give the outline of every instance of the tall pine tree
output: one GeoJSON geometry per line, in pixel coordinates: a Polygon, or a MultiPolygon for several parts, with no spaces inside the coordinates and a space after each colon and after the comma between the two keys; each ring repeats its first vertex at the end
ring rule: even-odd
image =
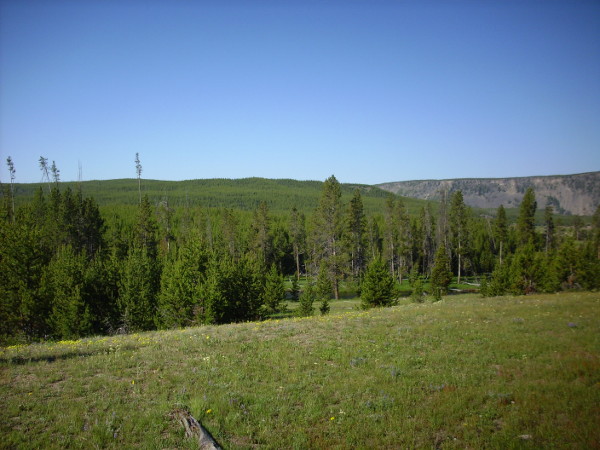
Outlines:
{"type": "Polygon", "coordinates": [[[462,191],[458,190],[452,194],[450,205],[449,217],[450,233],[450,241],[454,255],[456,255],[457,265],[457,283],[460,283],[462,270],[464,262],[464,258],[467,253],[467,243],[469,235],[468,230],[468,209],[464,202],[463,198],[462,191]]]}
{"type": "Polygon", "coordinates": [[[446,294],[452,278],[452,274],[450,270],[450,263],[445,245],[442,243],[438,248],[436,253],[431,275],[431,284],[435,300],[440,300],[442,296],[446,294]]]}
{"type": "Polygon", "coordinates": [[[328,271],[328,278],[331,281],[335,299],[339,299],[339,283],[342,275],[343,259],[341,242],[342,234],[341,193],[341,187],[335,176],[332,176],[325,181],[318,206],[314,215],[315,228],[313,231],[313,247],[316,251],[315,257],[317,266],[326,267],[328,271]]]}
{"type": "Polygon", "coordinates": [[[517,223],[517,236],[519,245],[524,245],[530,242],[535,245],[536,240],[535,229],[535,213],[537,208],[537,204],[533,188],[528,188],[524,196],[520,205],[517,223]]]}
{"type": "Polygon", "coordinates": [[[346,230],[345,237],[346,245],[350,258],[350,272],[352,276],[358,279],[364,270],[366,263],[366,218],[364,212],[363,204],[360,191],[356,189],[350,202],[346,216],[346,230]]]}

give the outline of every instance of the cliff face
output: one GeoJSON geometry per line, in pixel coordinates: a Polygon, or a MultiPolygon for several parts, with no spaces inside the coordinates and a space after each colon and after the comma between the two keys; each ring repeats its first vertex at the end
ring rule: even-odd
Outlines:
{"type": "Polygon", "coordinates": [[[403,196],[424,199],[438,200],[441,192],[446,191],[450,193],[458,190],[462,191],[465,203],[470,206],[484,208],[496,208],[502,204],[507,208],[518,207],[527,188],[532,187],[535,191],[538,208],[543,208],[549,204],[553,206],[556,213],[580,215],[592,215],[600,202],[600,172],[591,172],[581,174],[553,176],[540,176],[513,178],[481,179],[423,180],[384,183],[376,186],[380,188],[403,196]]]}

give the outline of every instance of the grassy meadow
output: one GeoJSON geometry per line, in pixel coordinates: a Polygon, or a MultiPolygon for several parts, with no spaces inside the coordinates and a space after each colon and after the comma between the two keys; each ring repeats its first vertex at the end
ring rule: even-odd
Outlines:
{"type": "Polygon", "coordinates": [[[406,299],[393,308],[358,311],[350,299],[333,302],[331,315],[105,337],[0,348],[0,428],[2,448],[195,448],[197,443],[185,437],[183,428],[172,416],[175,410],[185,408],[206,427],[224,448],[538,448],[543,447],[596,448],[600,447],[600,293],[565,293],[516,297],[482,298],[476,295],[449,296],[436,303],[415,304],[406,299]]]}

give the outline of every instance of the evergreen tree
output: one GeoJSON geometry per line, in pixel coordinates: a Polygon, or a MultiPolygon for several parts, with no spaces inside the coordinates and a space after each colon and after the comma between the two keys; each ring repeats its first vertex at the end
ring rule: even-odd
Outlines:
{"type": "Polygon", "coordinates": [[[323,298],[321,304],[320,308],[319,308],[321,315],[325,315],[329,313],[330,312],[330,308],[329,301],[327,298],[323,298]]]}
{"type": "Polygon", "coordinates": [[[409,274],[409,284],[414,287],[415,282],[420,279],[419,268],[418,263],[415,263],[411,269],[410,273],[409,274]]]}
{"type": "Polygon", "coordinates": [[[293,207],[291,212],[290,219],[289,231],[291,243],[292,243],[294,259],[296,268],[296,279],[299,280],[301,271],[300,258],[304,248],[306,239],[305,218],[303,214],[295,207],[293,207]]]}
{"type": "Polygon", "coordinates": [[[597,255],[596,259],[600,262],[600,205],[598,205],[594,213],[592,220],[592,232],[593,246],[595,247],[596,255],[597,255]]]}
{"type": "Polygon", "coordinates": [[[447,253],[446,247],[442,244],[437,250],[431,276],[431,284],[435,300],[440,300],[442,296],[446,294],[452,278],[452,274],[450,270],[450,262],[447,253]]]}
{"type": "Polygon", "coordinates": [[[314,215],[315,227],[313,231],[313,247],[316,251],[315,257],[317,265],[324,266],[321,264],[324,260],[329,273],[329,278],[332,284],[334,296],[337,300],[339,297],[339,282],[342,275],[343,257],[341,250],[342,225],[341,214],[341,188],[339,183],[335,177],[331,176],[324,183],[318,207],[314,215]]]}
{"type": "Polygon", "coordinates": [[[509,291],[511,283],[511,262],[510,257],[501,264],[500,263],[496,264],[489,280],[482,284],[481,289],[481,294],[485,297],[500,296],[509,291]]]}
{"type": "Polygon", "coordinates": [[[163,252],[169,254],[171,250],[171,244],[175,241],[175,237],[173,233],[173,222],[174,210],[169,203],[168,197],[165,195],[164,199],[159,203],[157,212],[158,220],[158,228],[160,231],[161,239],[161,247],[163,252]]]}
{"type": "Polygon", "coordinates": [[[300,316],[312,316],[314,312],[313,304],[316,300],[316,294],[314,288],[310,282],[306,284],[304,291],[300,295],[299,303],[299,307],[296,313],[300,316]]]}
{"type": "Polygon", "coordinates": [[[331,298],[332,289],[332,285],[329,276],[329,271],[327,267],[327,261],[322,261],[319,270],[316,282],[316,294],[318,298],[322,300],[331,298]]]}
{"type": "Polygon", "coordinates": [[[0,195],[2,199],[0,203],[0,220],[13,221],[13,216],[11,213],[11,197],[10,192],[0,181],[0,195]]]}
{"type": "Polygon", "coordinates": [[[458,190],[452,194],[449,214],[450,230],[450,240],[453,252],[456,256],[457,264],[457,283],[460,283],[464,257],[467,253],[468,245],[467,243],[469,234],[468,231],[468,209],[464,203],[462,191],[458,190]]]}
{"type": "Polygon", "coordinates": [[[242,258],[238,261],[222,257],[212,259],[209,264],[206,279],[201,291],[200,314],[199,318],[205,323],[214,323],[218,324],[254,320],[259,319],[261,309],[265,283],[260,269],[254,262],[246,258],[242,258]]]}
{"type": "Polygon", "coordinates": [[[119,282],[119,295],[118,302],[122,325],[126,331],[137,331],[153,329],[155,324],[157,285],[155,262],[149,254],[147,248],[132,247],[126,259],[122,264],[119,282]]]}
{"type": "Polygon", "coordinates": [[[494,221],[493,228],[493,234],[496,247],[498,249],[499,259],[500,264],[502,264],[503,258],[503,251],[507,241],[508,231],[506,213],[503,205],[500,205],[497,210],[496,217],[494,221]]]}
{"type": "Polygon", "coordinates": [[[290,292],[292,301],[299,301],[300,291],[299,282],[298,284],[298,279],[294,276],[291,281],[291,290],[290,292]]]}
{"type": "Polygon", "coordinates": [[[102,217],[98,206],[94,199],[89,197],[82,200],[79,194],[78,210],[77,213],[77,223],[75,229],[76,235],[75,239],[77,251],[85,253],[90,260],[105,246],[105,240],[104,236],[106,229],[105,221],[102,217]]]}
{"type": "Polygon", "coordinates": [[[517,222],[517,234],[519,245],[524,245],[532,241],[535,245],[536,240],[535,227],[535,215],[537,204],[533,188],[528,188],[523,198],[520,206],[518,219],[517,222]]]}
{"type": "Polygon", "coordinates": [[[371,217],[368,221],[368,246],[371,259],[375,258],[382,253],[382,243],[380,227],[378,221],[375,217],[371,217]]]}
{"type": "Polygon", "coordinates": [[[519,295],[535,293],[539,290],[539,284],[541,280],[544,269],[541,263],[541,258],[536,253],[534,243],[530,240],[528,243],[519,247],[512,260],[510,270],[510,286],[509,291],[514,294],[519,295]]]}
{"type": "Polygon", "coordinates": [[[555,229],[553,217],[553,209],[551,205],[547,205],[544,212],[545,230],[545,252],[547,253],[553,249],[554,245],[554,239],[555,229]]]}
{"type": "Polygon", "coordinates": [[[495,262],[494,253],[494,244],[493,231],[490,224],[487,219],[473,219],[472,216],[469,222],[468,243],[468,260],[471,264],[472,271],[476,274],[490,273],[493,270],[495,262]]]}
{"type": "Polygon", "coordinates": [[[285,274],[296,273],[296,268],[293,253],[293,249],[287,228],[279,216],[273,220],[273,224],[271,228],[271,262],[276,265],[280,273],[285,274]]]}
{"type": "Polygon", "coordinates": [[[266,202],[261,202],[255,211],[253,216],[253,220],[251,226],[251,234],[250,241],[251,249],[258,261],[266,268],[272,262],[273,246],[273,241],[271,233],[271,220],[266,202]]]}
{"type": "Polygon", "coordinates": [[[546,253],[547,252],[541,253],[537,252],[536,257],[540,268],[539,273],[539,278],[537,281],[537,291],[545,293],[553,293],[560,289],[559,271],[556,258],[554,252],[546,253]]]}
{"type": "Polygon", "coordinates": [[[60,198],[59,211],[59,221],[62,238],[60,242],[61,245],[69,245],[73,247],[77,247],[77,218],[79,214],[77,200],[69,186],[62,194],[60,198]]]}
{"type": "Polygon", "coordinates": [[[397,255],[396,246],[398,239],[398,228],[395,213],[395,203],[393,195],[389,194],[386,200],[386,205],[385,209],[384,222],[383,251],[383,255],[389,266],[390,272],[395,275],[396,271],[396,267],[397,255]]]}
{"type": "Polygon", "coordinates": [[[92,330],[92,318],[87,296],[85,280],[85,256],[81,254],[77,255],[71,247],[67,246],[60,249],[45,269],[41,283],[41,291],[46,298],[46,302],[52,306],[48,320],[53,337],[66,339],[73,339],[90,334],[92,330]]]}
{"type": "MultiPolygon", "coordinates": [[[[438,219],[436,225],[436,242],[438,246],[443,243],[448,250],[451,246],[449,240],[451,230],[450,229],[449,204],[448,197],[448,191],[442,188],[439,192],[440,198],[438,212],[438,219]]],[[[462,199],[462,192],[461,197],[462,199]]]]}
{"type": "Polygon", "coordinates": [[[0,219],[0,335],[22,336],[39,338],[51,333],[47,321],[51,308],[46,297],[40,295],[40,282],[45,267],[49,262],[52,256],[52,251],[44,237],[42,225],[36,218],[33,212],[33,206],[28,206],[18,209],[14,224],[5,219],[0,219]]]}
{"type": "Polygon", "coordinates": [[[413,287],[411,294],[411,298],[413,302],[422,303],[424,299],[423,296],[424,292],[423,291],[423,284],[422,280],[420,276],[418,276],[412,285],[413,287]]]}
{"type": "Polygon", "coordinates": [[[148,330],[154,328],[156,323],[157,299],[160,288],[160,262],[158,258],[157,225],[147,194],[142,199],[138,209],[137,222],[134,228],[132,244],[129,248],[126,258],[121,264],[118,287],[119,291],[118,305],[121,317],[121,323],[126,330],[148,330]]]}
{"type": "Polygon", "coordinates": [[[277,270],[276,266],[273,264],[266,276],[264,293],[263,296],[263,301],[267,314],[273,314],[281,311],[283,302],[285,295],[285,288],[283,279],[277,270]]]}
{"type": "Polygon", "coordinates": [[[581,258],[580,279],[582,288],[588,290],[596,290],[600,289],[600,260],[597,252],[598,246],[591,240],[582,245],[580,250],[581,258]]]}
{"type": "Polygon", "coordinates": [[[385,263],[380,259],[376,259],[371,262],[367,268],[363,282],[361,285],[361,308],[366,309],[371,307],[390,306],[394,301],[396,292],[394,279],[386,267],[385,263]]]}
{"type": "MultiPolygon", "coordinates": [[[[91,328],[91,332],[97,334],[104,334],[113,332],[119,326],[118,293],[119,271],[119,266],[117,258],[110,253],[106,253],[97,255],[92,259],[87,258],[85,266],[84,282],[86,289],[86,304],[89,309],[91,328]]],[[[87,256],[84,252],[82,256],[87,256]]]]}
{"type": "Polygon", "coordinates": [[[435,228],[434,218],[431,212],[430,204],[420,210],[421,211],[417,227],[417,235],[419,238],[417,242],[421,246],[417,249],[420,253],[421,265],[423,269],[423,273],[426,275],[430,272],[433,264],[435,253],[435,245],[433,232],[435,228]]]}
{"type": "Polygon", "coordinates": [[[158,299],[158,319],[160,327],[167,328],[188,326],[196,323],[196,316],[200,301],[201,290],[208,264],[208,253],[201,239],[197,236],[193,236],[180,247],[176,259],[167,262],[161,276],[161,287],[158,299]]]}
{"type": "Polygon", "coordinates": [[[139,207],[133,243],[136,248],[144,249],[150,258],[156,259],[158,255],[157,228],[158,228],[152,207],[150,203],[147,195],[144,195],[139,207]]]}
{"type": "Polygon", "coordinates": [[[231,258],[237,258],[238,248],[237,242],[238,240],[237,234],[238,222],[233,210],[229,209],[225,209],[223,212],[222,226],[221,229],[222,233],[223,243],[228,253],[231,258]]]}
{"type": "Polygon", "coordinates": [[[55,253],[60,246],[64,245],[68,242],[67,233],[70,227],[65,226],[64,221],[67,216],[66,209],[63,205],[63,198],[57,186],[52,186],[47,204],[46,212],[42,229],[45,238],[50,244],[52,248],[52,252],[55,253]]]}
{"type": "Polygon", "coordinates": [[[557,252],[557,269],[559,282],[560,282],[563,289],[571,289],[580,287],[579,280],[582,270],[582,257],[575,242],[573,237],[567,236],[561,244],[557,252]]]}
{"type": "Polygon", "coordinates": [[[325,260],[321,262],[316,283],[316,294],[317,298],[321,300],[321,305],[320,310],[322,315],[328,314],[330,310],[329,301],[331,297],[332,287],[331,281],[329,277],[329,271],[327,267],[327,261],[325,260]]]}
{"type": "Polygon", "coordinates": [[[209,261],[205,282],[201,285],[200,300],[196,315],[197,321],[202,324],[206,324],[225,323],[222,319],[223,314],[222,311],[226,306],[227,301],[226,296],[226,290],[223,281],[225,277],[223,273],[223,265],[227,264],[231,266],[232,262],[225,260],[219,260],[214,258],[209,261]]]}
{"type": "Polygon", "coordinates": [[[411,231],[410,220],[403,201],[400,197],[396,202],[395,213],[397,222],[397,238],[398,240],[396,245],[398,262],[397,266],[398,270],[398,279],[401,284],[404,276],[402,274],[410,268],[411,254],[411,242],[412,238],[411,231]]]}
{"type": "Polygon", "coordinates": [[[364,212],[363,204],[360,191],[356,189],[350,202],[346,217],[346,231],[345,236],[346,244],[350,257],[350,272],[354,278],[359,278],[364,269],[366,262],[366,218],[364,212]]]}

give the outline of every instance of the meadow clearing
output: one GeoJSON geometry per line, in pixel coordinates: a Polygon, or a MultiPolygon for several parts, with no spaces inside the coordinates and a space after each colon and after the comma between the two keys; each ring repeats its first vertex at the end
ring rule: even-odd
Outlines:
{"type": "Polygon", "coordinates": [[[448,296],[438,303],[410,303],[409,298],[392,308],[357,311],[350,299],[332,303],[331,315],[213,326],[0,348],[0,428],[2,448],[197,448],[197,442],[185,437],[183,427],[172,417],[175,410],[186,409],[208,429],[223,448],[538,448],[543,447],[598,448],[600,439],[600,293],[573,293],[487,298],[471,295],[448,296]]]}

